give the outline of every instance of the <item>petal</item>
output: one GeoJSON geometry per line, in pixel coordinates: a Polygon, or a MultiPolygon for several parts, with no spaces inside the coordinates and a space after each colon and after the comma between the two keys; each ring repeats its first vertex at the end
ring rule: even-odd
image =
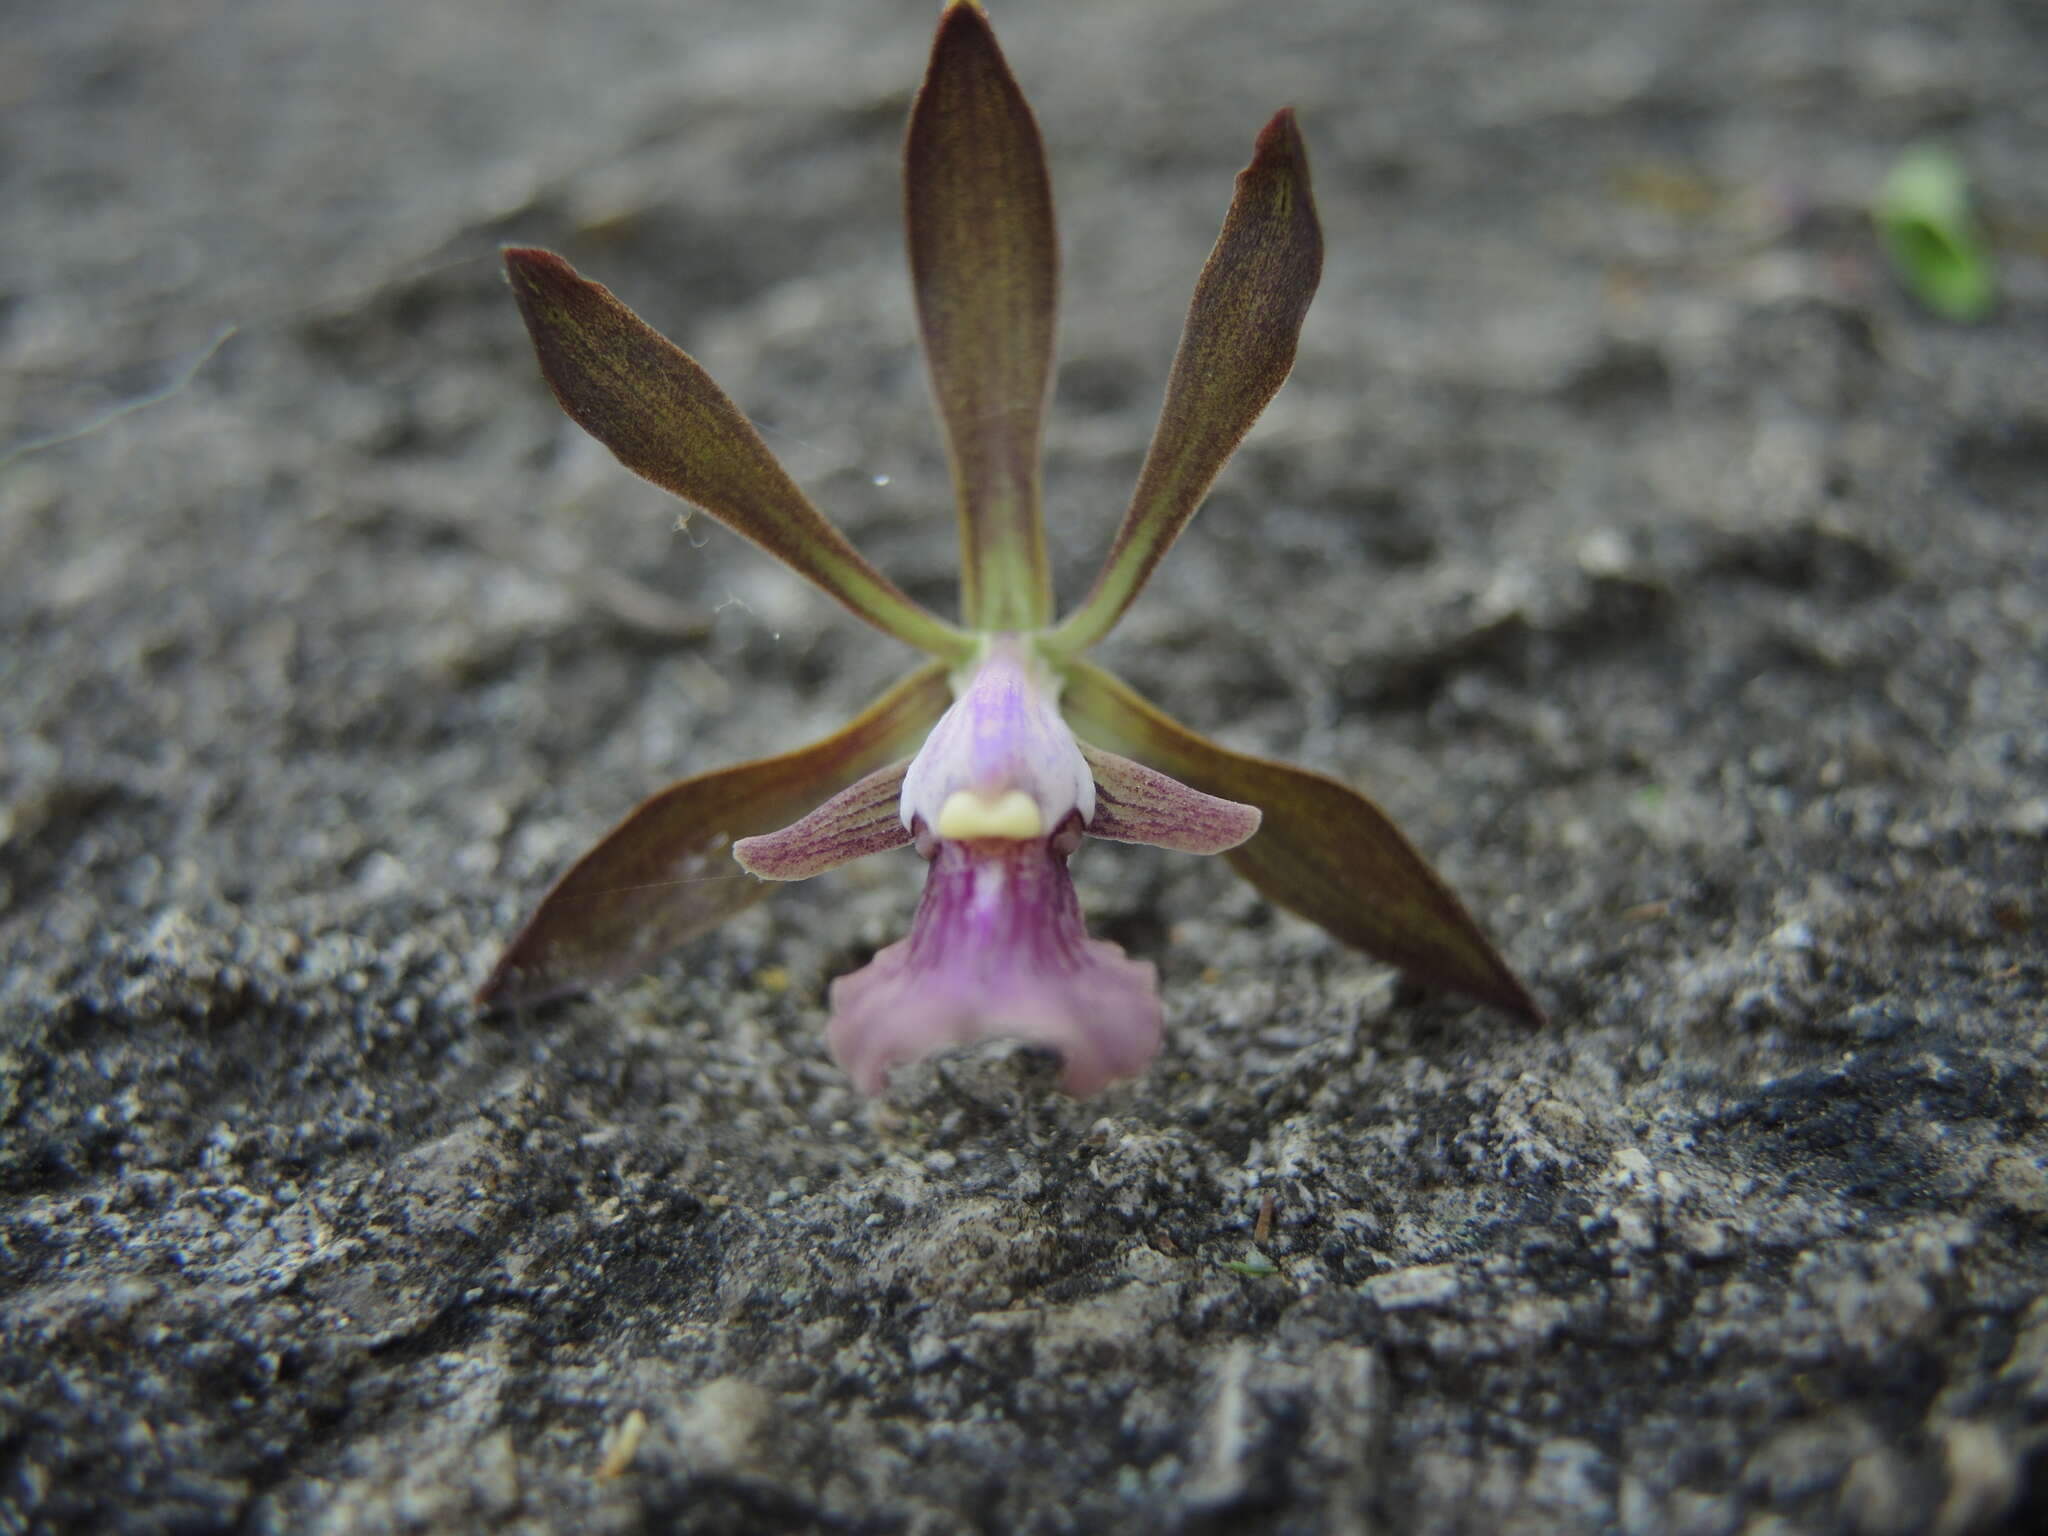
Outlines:
{"type": "Polygon", "coordinates": [[[1279,112],[1259,135],[1252,161],[1241,174],[1221,234],[1196,285],[1160,416],[1136,490],[1092,593],[1051,637],[1050,645],[1060,655],[1077,655],[1109,632],[1199,507],[1214,480],[1292,369],[1300,328],[1321,276],[1322,238],[1310,189],[1306,152],[1292,111],[1279,112]]]}
{"type": "Polygon", "coordinates": [[[878,952],[868,967],[832,982],[827,1040],[831,1053],[864,1093],[879,1093],[889,1070],[947,1047],[993,1038],[1018,1038],[1055,1049],[1063,1058],[1062,1087],[1079,1096],[1142,1071],[1161,1043],[1162,1015],[1153,965],[1128,959],[1118,946],[1087,938],[1065,858],[1037,840],[939,842],[910,937],[878,952]]]}
{"type": "Polygon", "coordinates": [[[1064,704],[1078,730],[1157,763],[1196,786],[1258,805],[1265,815],[1257,836],[1228,855],[1233,867],[1271,900],[1318,924],[1336,937],[1423,980],[1541,1024],[1544,1014],[1455,896],[1374,803],[1334,779],[1270,760],[1235,754],[1170,719],[1110,674],[1085,662],[1069,668],[1064,704]]]}
{"type": "Polygon", "coordinates": [[[838,733],[786,755],[738,765],[679,782],[647,799],[558,880],[504,954],[477,996],[480,1005],[503,1006],[537,1003],[646,966],[671,949],[755,902],[772,889],[733,865],[728,855],[736,840],[783,826],[856,777],[902,754],[924,734],[944,709],[949,693],[942,664],[932,663],[910,675],[838,733]]]}
{"type": "Polygon", "coordinates": [[[1051,617],[1051,591],[1040,506],[1039,449],[1051,372],[1057,299],[1057,249],[1048,172],[1036,123],[998,47],[986,15],[970,0],[953,0],[939,23],[925,81],[913,108],[905,146],[906,226],[915,298],[937,403],[946,428],[963,540],[963,618],[970,629],[1039,629],[1051,617]]]}
{"type": "Polygon", "coordinates": [[[1185,853],[1216,854],[1235,848],[1255,835],[1263,818],[1256,807],[1207,795],[1128,758],[1084,744],[1080,747],[1096,784],[1096,815],[1087,825],[1088,835],[1115,841],[1151,845],[1185,853]]]}
{"type": "Polygon", "coordinates": [[[503,253],[511,285],[546,378],[563,410],[636,474],[701,508],[802,575],[872,625],[906,642],[958,662],[968,653],[969,639],[919,606],[872,567],[796,487],[744,416],[696,362],[642,321],[602,286],[581,277],[561,257],[542,250],[509,248],[503,253]]]}
{"type": "Polygon", "coordinates": [[[900,816],[902,785],[908,758],[870,774],[797,821],[773,833],[741,839],[734,844],[733,856],[747,871],[766,881],[789,881],[807,879],[867,854],[892,850],[910,842],[913,835],[900,816]]]}
{"type": "Polygon", "coordinates": [[[902,814],[906,827],[920,820],[928,830],[945,837],[998,835],[963,825],[957,832],[943,825],[950,808],[992,829],[1013,794],[1027,797],[1035,808],[1035,823],[1001,835],[1036,837],[1047,835],[1077,809],[1086,823],[1094,813],[1095,786],[1086,761],[1057,704],[1057,682],[1015,635],[998,635],[912,763],[903,787],[902,814]]]}

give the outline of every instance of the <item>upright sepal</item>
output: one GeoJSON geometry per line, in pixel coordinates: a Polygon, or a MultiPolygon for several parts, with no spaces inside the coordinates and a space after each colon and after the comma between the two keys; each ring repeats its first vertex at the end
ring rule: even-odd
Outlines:
{"type": "Polygon", "coordinates": [[[1274,761],[1233,753],[1174,721],[1101,668],[1078,662],[1069,669],[1063,701],[1069,718],[1082,735],[1160,767],[1201,790],[1258,806],[1265,813],[1256,836],[1226,855],[1235,869],[1271,900],[1322,926],[1332,935],[1423,980],[1540,1023],[1542,1011],[1456,897],[1374,803],[1334,779],[1274,761]]]}
{"type": "Polygon", "coordinates": [[[1052,363],[1057,299],[1057,250],[1049,177],[1034,117],[1003,59],[985,14],[970,0],[953,0],[938,26],[926,78],[912,111],[905,147],[907,240],[915,298],[937,404],[946,429],[963,542],[963,617],[969,627],[983,630],[1036,629],[1051,617],[1051,593],[1040,507],[1039,452],[1052,363]]]}
{"type": "Polygon", "coordinates": [[[630,470],[709,514],[773,555],[878,629],[956,663],[969,653],[972,641],[915,603],[869,564],[793,483],[743,414],[695,361],[640,319],[601,285],[583,278],[561,257],[539,249],[508,248],[503,254],[516,301],[535,346],[544,375],[565,413],[605,446],[630,470]]]}
{"type": "Polygon", "coordinates": [[[645,801],[560,878],[510,945],[477,996],[485,1006],[528,1004],[573,992],[603,980],[644,968],[683,941],[739,912],[772,890],[732,861],[735,842],[784,827],[854,780],[908,753],[944,712],[951,697],[944,666],[934,662],[913,673],[836,734],[782,756],[745,763],[676,783],[645,801]]]}
{"type": "Polygon", "coordinates": [[[1195,514],[1215,479],[1292,369],[1300,330],[1321,275],[1322,237],[1311,194],[1305,147],[1291,109],[1281,111],[1261,131],[1251,163],[1241,172],[1221,234],[1196,285],[1158,422],[1136,490],[1093,591],[1047,642],[1058,655],[1077,655],[1107,634],[1146,582],[1157,563],[1195,514]]]}

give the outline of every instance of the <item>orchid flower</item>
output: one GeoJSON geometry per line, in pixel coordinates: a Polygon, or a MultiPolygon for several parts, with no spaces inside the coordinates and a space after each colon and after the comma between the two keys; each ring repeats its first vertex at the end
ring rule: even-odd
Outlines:
{"type": "Polygon", "coordinates": [[[1536,1021],[1539,1008],[1453,894],[1372,802],[1328,776],[1230,751],[1177,723],[1083,655],[1113,629],[1290,369],[1323,258],[1303,143],[1292,111],[1280,111],[1262,130],[1196,288],[1141,478],[1092,590],[1056,623],[1041,514],[1040,445],[1052,366],[1058,261],[1048,171],[1035,122],[976,0],[950,0],[906,133],[906,222],[917,313],[951,463],[963,556],[961,625],[934,616],[873,568],[795,486],[745,417],[696,363],[600,287],[545,250],[507,249],[507,272],[545,376],[565,412],[631,469],[761,546],[875,627],[929,658],[836,734],[792,752],[684,780],[646,800],[555,884],[480,991],[484,1005],[534,1003],[637,968],[754,902],[775,882],[808,878],[862,855],[913,845],[930,865],[911,933],[829,987],[828,1049],[864,1093],[880,1092],[889,1069],[951,1045],[1010,1036],[1057,1050],[1065,1089],[1080,1095],[1140,1072],[1159,1048],[1163,1018],[1154,967],[1086,934],[1067,863],[1087,836],[1225,856],[1264,895],[1418,978],[1536,1021]],[[731,858],[755,878],[711,879],[731,858]]]}

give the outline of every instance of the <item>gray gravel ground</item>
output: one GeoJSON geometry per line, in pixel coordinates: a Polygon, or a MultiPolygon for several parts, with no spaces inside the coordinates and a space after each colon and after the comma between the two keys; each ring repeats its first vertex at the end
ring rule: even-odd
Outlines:
{"type": "Polygon", "coordinates": [[[674,777],[822,734],[906,660],[750,550],[621,473],[547,399],[492,256],[507,238],[556,246],[695,350],[873,557],[927,602],[951,604],[952,530],[901,266],[895,148],[937,5],[904,1],[71,0],[17,10],[0,61],[0,424],[17,444],[166,396],[0,471],[0,1531],[1184,1531],[1778,1533],[2016,1532],[2048,1517],[2048,1083],[2042,1071],[2048,809],[2048,13],[2027,3],[1039,3],[998,4],[995,20],[1046,127],[1062,209],[1067,296],[1048,488],[1063,593],[1081,590],[1134,476],[1186,297],[1255,130],[1276,105],[1302,108],[1331,255],[1296,375],[1107,658],[1193,724],[1369,785],[1467,897],[1556,1016],[1540,1034],[1427,996],[1252,897],[1219,863],[1092,846],[1076,864],[1095,929],[1161,966],[1170,1043],[1141,1083],[1077,1104],[1030,1053],[993,1047],[918,1068],[866,1104],[822,1055],[823,984],[905,929],[921,867],[905,853],[785,893],[631,985],[524,1017],[481,1020],[465,999],[548,877],[641,794],[674,777]],[[1970,329],[1927,318],[1882,271],[1861,210],[1898,151],[1932,133],[1960,151],[1986,206],[2005,302],[1970,329]]]}

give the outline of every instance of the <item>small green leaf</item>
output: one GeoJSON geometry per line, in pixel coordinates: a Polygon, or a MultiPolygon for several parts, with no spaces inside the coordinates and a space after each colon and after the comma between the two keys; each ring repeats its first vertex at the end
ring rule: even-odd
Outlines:
{"type": "Polygon", "coordinates": [[[947,432],[963,545],[963,618],[968,627],[984,630],[1039,629],[1051,617],[1051,589],[1042,522],[1039,457],[1054,345],[1058,258],[1049,175],[1036,122],[996,43],[986,15],[970,0],[953,0],[939,23],[924,84],[914,104],[905,146],[906,226],[914,291],[935,397],[947,432]]]}
{"type": "Polygon", "coordinates": [[[1062,702],[1070,721],[1083,737],[1151,764],[1204,792],[1259,807],[1264,817],[1255,836],[1226,855],[1234,868],[1271,900],[1313,921],[1338,938],[1431,984],[1456,991],[1533,1022],[1543,1022],[1542,1011],[1449,888],[1374,803],[1334,779],[1275,761],[1233,753],[1172,720],[1107,672],[1083,661],[1067,668],[1062,702]]]}
{"type": "Polygon", "coordinates": [[[1076,656],[1108,634],[1200,506],[1209,489],[1291,370],[1302,324],[1319,282],[1324,248],[1312,196],[1305,147],[1291,109],[1275,115],[1258,137],[1252,161],[1239,175],[1223,229],[1196,285],[1159,419],[1136,490],[1091,594],[1046,642],[1060,656],[1076,656]]]}
{"type": "Polygon", "coordinates": [[[740,764],[677,783],[647,799],[561,877],[510,945],[477,996],[483,1006],[535,1004],[647,966],[685,940],[731,917],[774,889],[733,862],[734,842],[785,827],[851,782],[913,749],[948,706],[952,696],[942,662],[916,670],[836,734],[782,756],[740,764]]]}
{"type": "Polygon", "coordinates": [[[546,378],[566,414],[605,446],[630,470],[709,514],[804,576],[864,620],[906,642],[959,664],[972,652],[972,640],[920,607],[871,566],[791,481],[747,419],[696,362],[640,319],[602,286],[583,278],[562,258],[544,250],[508,248],[503,254],[513,291],[546,378]]]}
{"type": "Polygon", "coordinates": [[[1948,152],[1929,144],[1909,149],[1890,171],[1873,211],[1881,241],[1900,279],[1921,303],[1943,317],[1960,322],[1979,320],[1991,311],[1996,296],[1988,258],[1970,206],[1967,176],[1960,162],[1948,152]]]}
{"type": "Polygon", "coordinates": [[[1272,1277],[1280,1272],[1278,1266],[1262,1254],[1257,1254],[1245,1260],[1223,1261],[1219,1266],[1245,1279],[1259,1279],[1272,1277]]]}

